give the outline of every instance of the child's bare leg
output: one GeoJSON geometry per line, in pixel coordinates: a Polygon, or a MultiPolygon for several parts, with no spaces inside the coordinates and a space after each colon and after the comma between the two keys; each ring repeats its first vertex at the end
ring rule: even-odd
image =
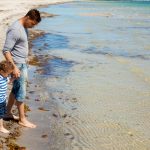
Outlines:
{"type": "Polygon", "coordinates": [[[8,117],[10,119],[19,120],[19,117],[12,114],[11,111],[12,107],[15,102],[16,101],[13,93],[11,92],[9,96],[9,98],[7,106],[7,114],[5,116],[6,120],[8,117]]]}
{"type": "Polygon", "coordinates": [[[0,132],[6,133],[10,133],[9,132],[5,127],[4,129],[3,123],[3,119],[0,119],[0,132]]]}

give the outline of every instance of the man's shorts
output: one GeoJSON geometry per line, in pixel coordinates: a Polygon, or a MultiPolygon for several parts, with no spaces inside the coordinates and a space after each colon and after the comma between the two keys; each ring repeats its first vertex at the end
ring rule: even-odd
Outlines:
{"type": "Polygon", "coordinates": [[[0,104],[0,119],[2,119],[6,113],[6,101],[5,101],[1,103],[0,104]]]}
{"type": "Polygon", "coordinates": [[[16,100],[20,102],[23,102],[26,96],[26,92],[27,80],[27,65],[25,64],[16,64],[16,65],[20,71],[20,77],[14,80],[13,85],[12,92],[14,95],[16,100]]]}

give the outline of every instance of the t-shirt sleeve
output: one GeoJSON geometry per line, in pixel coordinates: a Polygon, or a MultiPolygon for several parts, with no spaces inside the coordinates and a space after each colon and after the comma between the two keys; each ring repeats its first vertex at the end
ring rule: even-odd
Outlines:
{"type": "Polygon", "coordinates": [[[3,49],[3,53],[7,52],[8,51],[12,51],[12,50],[19,38],[19,33],[18,35],[19,31],[12,29],[7,31],[5,43],[3,49]]]}

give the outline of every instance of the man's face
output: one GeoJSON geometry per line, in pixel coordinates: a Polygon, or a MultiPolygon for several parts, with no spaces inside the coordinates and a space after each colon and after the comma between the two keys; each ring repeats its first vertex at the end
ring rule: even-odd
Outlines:
{"type": "Polygon", "coordinates": [[[24,26],[26,28],[31,28],[38,24],[39,23],[35,20],[33,20],[28,17],[27,16],[24,26]]]}

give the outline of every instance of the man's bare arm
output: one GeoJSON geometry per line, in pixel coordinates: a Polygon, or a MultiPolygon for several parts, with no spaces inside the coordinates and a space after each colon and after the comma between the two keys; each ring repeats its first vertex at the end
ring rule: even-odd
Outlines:
{"type": "Polygon", "coordinates": [[[18,68],[15,64],[12,57],[11,53],[8,51],[4,53],[4,55],[7,61],[11,62],[13,64],[14,68],[13,75],[15,78],[20,77],[20,70],[18,68]]]}

